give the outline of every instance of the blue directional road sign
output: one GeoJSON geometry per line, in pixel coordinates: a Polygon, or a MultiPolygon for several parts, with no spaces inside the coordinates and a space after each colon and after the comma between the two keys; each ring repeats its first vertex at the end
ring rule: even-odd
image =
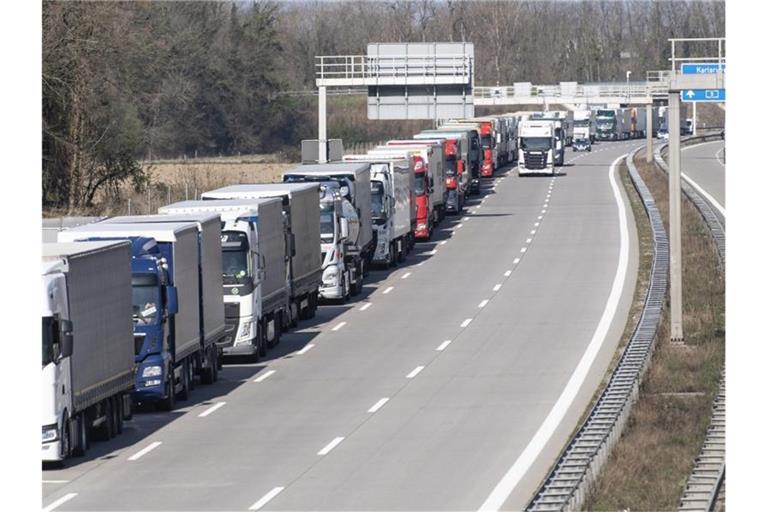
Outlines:
{"type": "Polygon", "coordinates": [[[685,63],[681,65],[681,74],[712,74],[721,71],[725,72],[725,63],[685,63]]]}
{"type": "Polygon", "coordinates": [[[690,102],[725,102],[725,89],[688,89],[680,91],[681,101],[690,102]]]}

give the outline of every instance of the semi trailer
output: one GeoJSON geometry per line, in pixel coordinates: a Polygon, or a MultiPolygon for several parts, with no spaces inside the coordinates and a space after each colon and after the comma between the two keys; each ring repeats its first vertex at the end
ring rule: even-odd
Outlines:
{"type": "Polygon", "coordinates": [[[201,194],[201,200],[281,198],[283,219],[286,225],[286,238],[285,245],[288,249],[289,258],[287,263],[288,271],[289,306],[283,327],[295,327],[300,319],[309,319],[314,317],[318,304],[318,294],[322,279],[321,243],[320,230],[319,185],[315,183],[283,183],[279,184],[244,184],[227,186],[201,194]]]}
{"type": "Polygon", "coordinates": [[[479,193],[480,188],[480,171],[482,160],[479,132],[475,128],[444,126],[433,130],[425,130],[413,136],[413,139],[433,139],[446,138],[467,137],[467,145],[462,140],[462,147],[466,148],[466,161],[469,169],[470,177],[470,194],[474,194],[479,193]]]}
{"type": "Polygon", "coordinates": [[[134,385],[133,329],[131,322],[131,259],[130,244],[125,241],[106,242],[44,243],[42,247],[42,277],[43,291],[42,326],[42,461],[60,462],[72,455],[84,455],[93,436],[108,439],[122,431],[123,423],[131,414],[130,394],[134,385]]]}
{"type": "Polygon", "coordinates": [[[287,254],[286,249],[287,230],[282,215],[282,204],[278,198],[266,199],[250,199],[184,201],[161,207],[158,212],[167,218],[176,218],[180,215],[194,215],[217,214],[221,220],[221,268],[224,311],[225,332],[219,343],[219,347],[225,357],[242,356],[257,360],[259,356],[264,356],[268,347],[275,346],[279,341],[284,316],[288,310],[287,254]]]}

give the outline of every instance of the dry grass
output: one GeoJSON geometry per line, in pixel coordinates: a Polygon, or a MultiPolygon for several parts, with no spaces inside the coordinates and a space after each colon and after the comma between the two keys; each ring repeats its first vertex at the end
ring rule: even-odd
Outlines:
{"type": "MultiPolygon", "coordinates": [[[[694,206],[684,199],[682,242],[683,246],[684,330],[686,344],[682,347],[669,343],[669,304],[665,306],[652,363],[642,385],[640,397],[633,409],[621,440],[616,445],[585,507],[590,510],[672,510],[676,508],[696,456],[702,444],[710,418],[711,404],[717,389],[720,370],[724,360],[724,279],[709,231],[694,206]],[[678,395],[678,393],[704,393],[695,395],[678,395]]],[[[656,200],[667,228],[668,193],[666,177],[653,166],[638,159],[636,164],[656,200]]]]}

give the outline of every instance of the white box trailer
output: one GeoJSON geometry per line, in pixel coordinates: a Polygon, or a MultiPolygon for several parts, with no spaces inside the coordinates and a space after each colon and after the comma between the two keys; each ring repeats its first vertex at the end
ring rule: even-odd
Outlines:
{"type": "Polygon", "coordinates": [[[317,308],[318,292],[322,279],[322,271],[320,225],[319,185],[314,183],[281,183],[277,184],[248,184],[232,185],[201,194],[202,200],[223,199],[244,199],[281,198],[283,215],[289,228],[289,238],[287,244],[290,250],[290,286],[291,308],[289,322],[295,326],[298,318],[307,319],[313,317],[317,308]]]}
{"type": "Polygon", "coordinates": [[[42,460],[60,461],[73,454],[83,454],[87,447],[87,439],[95,428],[100,428],[105,439],[121,430],[124,417],[130,416],[130,393],[134,386],[134,349],[131,290],[131,244],[125,240],[69,243],[44,243],[42,247],[42,282],[43,286],[42,337],[42,460]]]}
{"type": "Polygon", "coordinates": [[[282,201],[277,198],[249,199],[184,201],[161,207],[158,212],[169,219],[176,219],[183,215],[217,214],[221,219],[221,247],[222,265],[219,272],[223,274],[223,291],[226,332],[220,344],[225,355],[244,355],[254,357],[265,354],[266,346],[276,344],[279,340],[279,332],[282,325],[281,315],[287,315],[289,294],[288,271],[289,260],[286,251],[287,229],[282,216],[282,201]]]}
{"type": "Polygon", "coordinates": [[[416,223],[415,177],[411,169],[411,160],[397,157],[373,157],[369,155],[345,155],[342,160],[353,162],[370,162],[371,177],[372,207],[371,211],[373,224],[377,231],[377,242],[372,261],[379,264],[394,265],[405,260],[407,254],[413,246],[416,223]]]}

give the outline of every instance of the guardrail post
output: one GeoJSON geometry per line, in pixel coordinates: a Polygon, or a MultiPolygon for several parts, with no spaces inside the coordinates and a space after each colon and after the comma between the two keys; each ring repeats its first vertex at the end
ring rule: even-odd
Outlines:
{"type": "Polygon", "coordinates": [[[670,257],[670,313],[671,319],[670,332],[671,342],[684,342],[682,314],[682,283],[681,274],[682,270],[681,251],[681,179],[680,156],[680,98],[679,91],[670,91],[668,97],[669,110],[668,116],[669,149],[668,156],[669,178],[669,213],[670,257]]]}
{"type": "Polygon", "coordinates": [[[652,162],[653,155],[652,153],[653,131],[653,104],[646,105],[646,162],[648,163],[652,162]]]}

